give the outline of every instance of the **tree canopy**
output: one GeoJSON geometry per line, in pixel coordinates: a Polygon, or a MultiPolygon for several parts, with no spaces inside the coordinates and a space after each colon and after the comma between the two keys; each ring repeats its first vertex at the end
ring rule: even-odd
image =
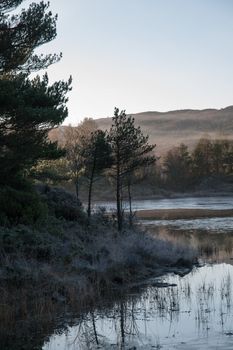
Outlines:
{"type": "Polygon", "coordinates": [[[51,11],[48,12],[49,4],[42,1],[39,3],[32,3],[28,9],[23,9],[20,14],[17,14],[10,16],[8,12],[12,10],[23,1],[4,0],[0,6],[0,73],[14,73],[21,72],[28,73],[46,68],[51,64],[57,62],[61,57],[61,55],[54,54],[38,55],[34,53],[35,49],[42,45],[51,41],[56,37],[56,24],[57,16],[52,15],[51,11]]]}
{"type": "Polygon", "coordinates": [[[47,74],[42,77],[30,78],[29,74],[33,71],[48,67],[52,63],[57,62],[60,56],[54,55],[35,55],[34,50],[38,47],[50,41],[56,37],[56,24],[57,16],[53,16],[49,8],[49,3],[33,3],[26,9],[21,10],[20,14],[9,15],[9,12],[19,5],[22,1],[5,0],[1,2],[0,11],[0,185],[9,184],[13,187],[19,178],[25,177],[29,168],[40,159],[54,159],[60,155],[61,151],[57,149],[57,144],[48,140],[48,131],[61,124],[68,114],[66,106],[67,99],[66,94],[71,88],[71,77],[67,82],[59,81],[49,86],[49,80],[47,74]]]}
{"type": "Polygon", "coordinates": [[[123,219],[122,200],[122,190],[123,186],[130,186],[133,172],[138,168],[146,166],[155,162],[155,157],[151,152],[154,150],[155,146],[148,143],[148,137],[143,134],[140,127],[136,127],[134,119],[130,116],[127,116],[124,110],[120,112],[118,108],[115,108],[113,122],[109,132],[108,139],[111,146],[113,163],[112,162],[111,175],[115,179],[116,187],[117,216],[118,224],[118,230],[121,231],[123,219]]]}

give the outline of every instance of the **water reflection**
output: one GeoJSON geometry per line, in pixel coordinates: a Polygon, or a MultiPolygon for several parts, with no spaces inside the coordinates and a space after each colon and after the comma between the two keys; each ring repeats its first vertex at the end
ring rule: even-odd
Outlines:
{"type": "Polygon", "coordinates": [[[207,349],[233,349],[233,343],[233,268],[232,264],[233,250],[233,229],[220,232],[215,229],[193,229],[189,230],[178,227],[174,230],[172,226],[150,226],[150,230],[153,230],[154,234],[163,239],[171,241],[176,244],[185,244],[195,247],[199,253],[199,256],[206,265],[195,269],[188,275],[181,277],[174,275],[166,276],[159,281],[169,283],[169,287],[160,288],[155,286],[157,280],[150,281],[149,286],[144,289],[131,291],[127,296],[110,307],[94,311],[86,316],[85,320],[79,321],[77,326],[69,328],[64,340],[64,335],[51,337],[49,344],[45,344],[43,350],[72,349],[80,350],[93,349],[207,349]],[[207,265],[211,263],[219,263],[207,265]]]}
{"type": "MultiPolygon", "coordinates": [[[[192,220],[193,222],[193,229],[185,229],[185,220],[179,220],[184,222],[184,225],[180,225],[176,227],[171,225],[169,221],[166,221],[166,225],[158,226],[154,226],[149,223],[144,224],[153,234],[163,240],[170,241],[175,244],[179,245],[190,246],[194,248],[198,253],[199,259],[203,262],[210,262],[215,263],[226,262],[232,265],[233,261],[233,218],[229,218],[231,219],[231,226],[229,223],[229,229],[223,229],[219,230],[211,224],[205,228],[200,229],[195,223],[196,220],[192,220]]],[[[208,219],[209,222],[214,219],[208,219]]],[[[196,221],[202,221],[201,219],[196,221]]]]}
{"type": "MultiPolygon", "coordinates": [[[[183,349],[187,350],[214,349],[233,349],[233,343],[233,229],[229,223],[229,229],[221,225],[217,227],[213,225],[185,227],[184,221],[177,226],[161,225],[149,225],[149,229],[160,238],[171,241],[176,244],[181,244],[194,247],[198,252],[204,266],[195,269],[189,274],[183,277],[172,274],[158,280],[159,282],[168,283],[169,287],[156,286],[158,279],[150,280],[147,287],[135,288],[111,301],[104,300],[99,307],[81,315],[70,315],[68,320],[68,314],[67,310],[60,312],[48,320],[35,317],[24,322],[14,320],[15,328],[9,329],[9,336],[5,335],[6,343],[10,345],[2,349],[53,350],[126,349],[145,349],[183,349]]],[[[2,345],[0,341],[0,350],[2,345]]]]}
{"type": "Polygon", "coordinates": [[[163,280],[174,285],[166,288],[149,287],[140,294],[129,294],[128,299],[117,302],[112,308],[93,312],[87,316],[85,320],[80,321],[78,325],[69,329],[67,335],[53,337],[48,344],[44,346],[43,350],[72,349],[80,350],[93,349],[206,349],[222,349],[233,348],[233,314],[232,293],[233,267],[225,264],[207,266],[197,269],[190,274],[182,278],[171,274],[163,280]]]}

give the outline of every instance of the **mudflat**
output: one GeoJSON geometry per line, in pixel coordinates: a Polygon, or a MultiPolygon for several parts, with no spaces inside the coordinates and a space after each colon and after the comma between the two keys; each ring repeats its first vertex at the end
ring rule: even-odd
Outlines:
{"type": "Polygon", "coordinates": [[[233,217],[233,209],[214,210],[210,209],[155,209],[151,210],[140,210],[136,212],[136,217],[140,219],[151,220],[161,220],[168,219],[166,220],[188,219],[208,218],[221,217],[233,217]]]}

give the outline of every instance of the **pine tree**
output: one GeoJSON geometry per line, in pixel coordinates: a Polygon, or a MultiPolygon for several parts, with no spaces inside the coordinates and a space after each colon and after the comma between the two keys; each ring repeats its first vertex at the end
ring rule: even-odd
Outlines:
{"type": "Polygon", "coordinates": [[[15,8],[21,1],[6,0],[1,2],[0,11],[0,185],[16,186],[20,179],[26,177],[30,167],[40,159],[54,159],[60,155],[61,151],[57,149],[57,144],[48,140],[48,131],[62,123],[67,116],[66,95],[70,89],[71,79],[67,82],[59,81],[50,86],[47,74],[30,80],[29,73],[38,70],[58,61],[60,56],[54,55],[37,55],[33,53],[37,47],[54,39],[56,35],[56,19],[48,9],[49,4],[43,2],[31,4],[27,10],[22,10],[19,15],[9,16],[9,11],[15,8]]]}
{"type": "Polygon", "coordinates": [[[34,53],[35,49],[42,45],[51,41],[56,37],[56,24],[57,16],[52,15],[51,11],[48,11],[49,3],[45,3],[42,1],[39,3],[32,3],[28,9],[24,10],[18,15],[9,16],[9,12],[19,5],[23,1],[15,0],[2,0],[0,7],[0,74],[11,74],[21,72],[28,73],[46,68],[51,64],[57,62],[61,57],[61,55],[52,54],[44,55],[42,54],[38,55],[34,53]]]}
{"type": "MultiPolygon", "coordinates": [[[[128,186],[129,200],[131,209],[131,181],[133,172],[138,168],[146,166],[155,162],[155,157],[151,152],[154,150],[155,146],[148,143],[148,136],[144,136],[140,127],[136,127],[134,119],[130,116],[127,116],[124,110],[119,113],[119,109],[116,108],[114,112],[113,123],[109,132],[108,140],[111,146],[112,152],[113,163],[111,171],[111,175],[114,179],[116,184],[116,194],[117,214],[118,230],[121,231],[123,222],[122,197],[122,191],[124,186],[128,186]]],[[[130,208],[130,216],[132,215],[132,211],[130,208]]]]}
{"type": "Polygon", "coordinates": [[[64,106],[67,100],[65,96],[66,92],[69,91],[69,83],[61,82],[56,83],[48,87],[48,79],[46,75],[41,79],[38,77],[32,80],[26,79],[19,75],[10,80],[0,80],[0,165],[0,184],[8,184],[13,186],[18,179],[25,176],[32,165],[33,165],[40,159],[53,159],[61,155],[61,151],[57,149],[57,144],[49,141],[47,137],[48,130],[58,125],[64,120],[67,115],[67,108],[64,106]]]}
{"type": "Polygon", "coordinates": [[[89,141],[93,132],[97,131],[97,125],[92,118],[85,118],[78,126],[74,127],[70,125],[66,127],[63,134],[63,138],[60,142],[64,147],[66,151],[66,158],[68,162],[68,166],[70,175],[70,178],[74,184],[76,193],[77,202],[80,203],[79,194],[80,180],[83,176],[85,172],[85,162],[84,149],[86,144],[89,144],[89,141]]]}
{"type": "Polygon", "coordinates": [[[110,145],[107,140],[106,136],[106,132],[101,130],[97,130],[92,133],[90,138],[88,141],[83,143],[83,155],[85,172],[84,174],[88,180],[88,208],[87,210],[88,216],[89,219],[91,215],[91,205],[93,185],[94,183],[103,172],[103,171],[111,166],[112,159],[111,156],[111,149],[110,145]]]}

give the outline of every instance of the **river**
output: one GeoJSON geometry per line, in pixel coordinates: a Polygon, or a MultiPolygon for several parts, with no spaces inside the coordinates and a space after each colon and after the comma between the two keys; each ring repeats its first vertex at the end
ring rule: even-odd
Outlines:
{"type": "MultiPolygon", "coordinates": [[[[233,218],[212,218],[210,219],[182,220],[167,221],[161,220],[145,222],[149,229],[161,238],[179,244],[185,243],[197,249],[201,266],[193,268],[192,272],[182,277],[172,274],[149,280],[146,285],[132,289],[123,297],[109,305],[105,304],[80,318],[76,320],[74,325],[61,334],[53,334],[43,346],[43,350],[126,349],[162,349],[166,350],[173,349],[197,350],[204,349],[233,349],[233,218]]],[[[164,208],[193,208],[226,209],[233,208],[233,198],[191,198],[153,201],[135,202],[135,208],[145,209],[164,208]]]]}
{"type": "MultiPolygon", "coordinates": [[[[193,197],[181,198],[159,199],[137,200],[133,200],[132,207],[133,210],[140,210],[161,209],[209,209],[218,210],[229,209],[233,209],[233,198],[229,196],[230,197],[224,197],[218,196],[220,197],[211,196],[213,197],[193,197]]],[[[100,207],[104,207],[108,210],[113,210],[117,208],[115,202],[109,201],[110,202],[98,201],[94,205],[94,210],[100,207]]],[[[123,201],[123,206],[127,211],[128,207],[128,203],[123,201]]]]}

